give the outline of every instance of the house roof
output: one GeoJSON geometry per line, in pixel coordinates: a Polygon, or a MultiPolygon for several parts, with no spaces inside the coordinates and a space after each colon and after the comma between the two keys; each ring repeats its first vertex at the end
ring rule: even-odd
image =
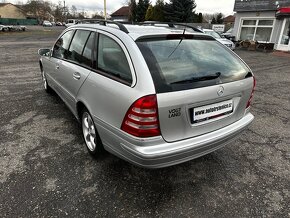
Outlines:
{"type": "Polygon", "coordinates": [[[11,3],[0,3],[0,7],[5,7],[3,6],[9,5],[13,6],[19,9],[23,12],[24,12],[23,7],[23,5],[15,5],[11,3]]]}
{"type": "Polygon", "coordinates": [[[7,5],[12,3],[0,3],[0,7],[6,6],[7,5]]]}
{"type": "Polygon", "coordinates": [[[129,16],[130,12],[130,7],[128,6],[124,6],[122,7],[110,15],[113,16],[129,16]]]}
{"type": "Polygon", "coordinates": [[[223,19],[223,22],[228,23],[236,21],[235,20],[235,16],[231,15],[228,16],[223,19]]]}
{"type": "Polygon", "coordinates": [[[280,7],[286,7],[290,5],[290,0],[281,0],[277,1],[271,0],[246,0],[248,1],[235,0],[234,11],[237,12],[249,12],[254,11],[252,12],[272,11],[276,11],[277,9],[277,2],[280,7]]]}

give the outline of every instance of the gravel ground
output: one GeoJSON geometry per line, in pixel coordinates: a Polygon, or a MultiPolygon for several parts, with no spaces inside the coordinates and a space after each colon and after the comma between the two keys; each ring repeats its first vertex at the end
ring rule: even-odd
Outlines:
{"type": "Polygon", "coordinates": [[[253,52],[238,50],[237,52],[253,70],[257,79],[257,84],[252,111],[255,116],[255,120],[248,130],[243,133],[241,137],[224,148],[203,157],[176,166],[155,170],[138,168],[108,153],[97,160],[90,157],[85,149],[79,124],[65,105],[56,95],[46,94],[42,89],[38,63],[37,50],[42,47],[51,47],[62,28],[46,28],[38,27],[23,33],[0,33],[0,201],[0,217],[255,217],[290,217],[290,96],[290,57],[286,55],[279,56],[271,53],[253,52]]]}

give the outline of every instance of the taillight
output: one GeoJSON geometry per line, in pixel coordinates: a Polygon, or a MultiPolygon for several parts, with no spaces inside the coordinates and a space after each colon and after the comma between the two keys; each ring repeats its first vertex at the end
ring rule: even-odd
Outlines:
{"type": "Polygon", "coordinates": [[[251,104],[253,97],[254,92],[255,90],[256,84],[256,80],[254,76],[253,77],[253,86],[249,100],[248,100],[246,108],[249,108],[251,104]]]}
{"type": "Polygon", "coordinates": [[[158,116],[158,111],[157,100],[156,95],[148,95],[150,96],[145,96],[139,99],[133,103],[127,112],[122,124],[121,129],[126,132],[132,135],[139,137],[151,137],[160,135],[160,130],[158,116]]]}

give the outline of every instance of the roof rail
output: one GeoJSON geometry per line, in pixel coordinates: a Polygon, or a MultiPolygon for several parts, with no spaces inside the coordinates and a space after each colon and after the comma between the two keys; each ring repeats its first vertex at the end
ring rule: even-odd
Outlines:
{"type": "Polygon", "coordinates": [[[167,24],[168,26],[168,27],[172,28],[176,28],[175,25],[177,26],[181,26],[189,28],[197,32],[199,32],[203,33],[203,31],[197,28],[186,24],[182,24],[173,22],[165,22],[151,21],[147,21],[145,22],[139,23],[139,25],[146,25],[155,26],[157,24],[167,24]]]}
{"type": "Polygon", "coordinates": [[[92,23],[94,23],[99,24],[105,26],[107,26],[107,24],[114,24],[118,26],[120,30],[126,33],[129,33],[128,29],[123,25],[125,24],[122,24],[122,23],[110,20],[98,19],[81,19],[83,20],[79,20],[75,23],[77,24],[92,23]]]}

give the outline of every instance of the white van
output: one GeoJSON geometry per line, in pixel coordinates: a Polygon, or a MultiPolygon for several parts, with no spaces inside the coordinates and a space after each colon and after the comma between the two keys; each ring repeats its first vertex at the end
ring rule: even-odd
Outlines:
{"type": "Polygon", "coordinates": [[[77,20],[75,19],[68,19],[65,24],[66,27],[68,27],[76,24],[77,20]]]}

